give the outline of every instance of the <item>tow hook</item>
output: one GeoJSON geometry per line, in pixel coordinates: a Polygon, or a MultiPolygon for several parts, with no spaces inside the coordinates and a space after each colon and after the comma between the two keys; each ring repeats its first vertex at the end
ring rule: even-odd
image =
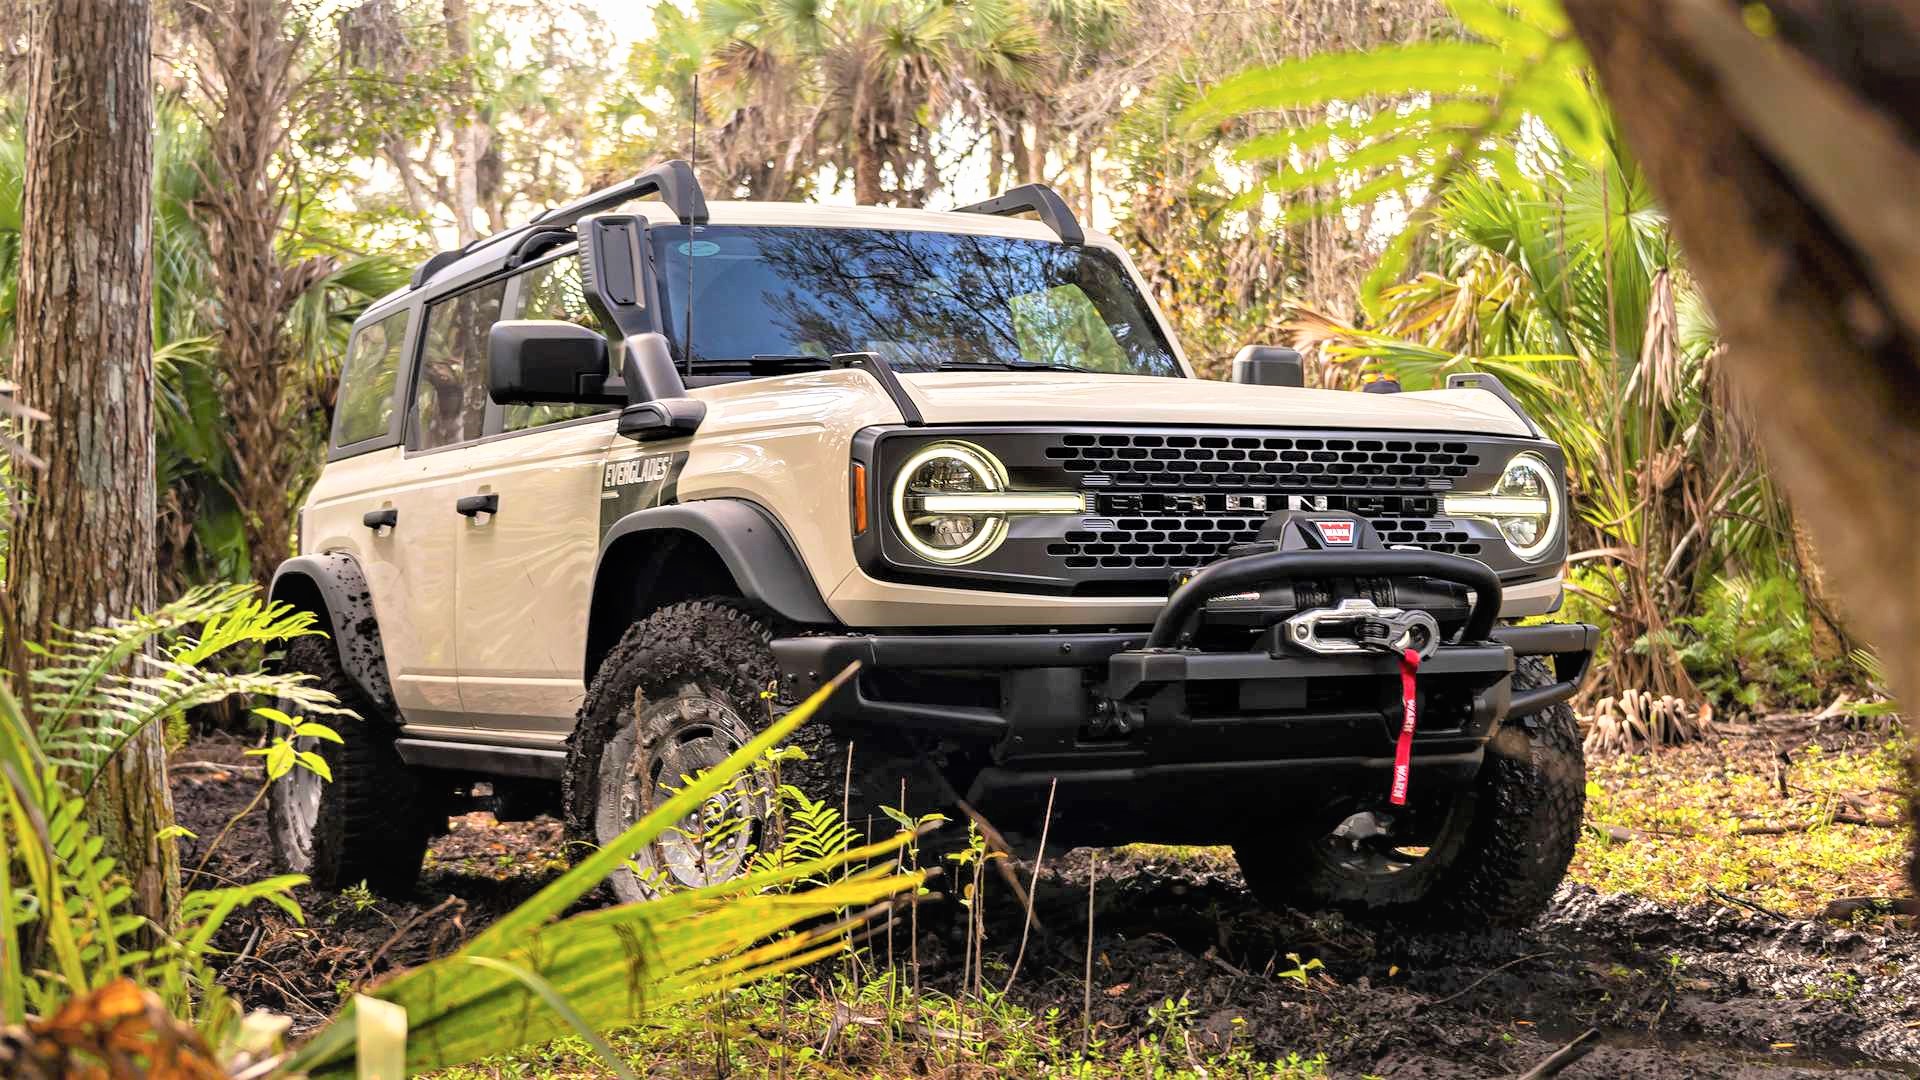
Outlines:
{"type": "Polygon", "coordinates": [[[1364,652],[1383,652],[1397,654],[1412,651],[1423,659],[1431,655],[1441,639],[1438,624],[1429,612],[1378,606],[1365,598],[1346,598],[1335,607],[1308,610],[1290,617],[1284,621],[1284,638],[1298,647],[1321,654],[1344,654],[1364,652]]]}

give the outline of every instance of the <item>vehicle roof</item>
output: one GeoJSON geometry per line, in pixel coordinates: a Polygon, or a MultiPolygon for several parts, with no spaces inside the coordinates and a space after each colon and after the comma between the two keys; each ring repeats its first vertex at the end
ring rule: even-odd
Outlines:
{"type": "MultiPolygon", "coordinates": [[[[1057,241],[1058,236],[1039,220],[946,210],[755,201],[708,201],[709,225],[740,225],[887,229],[997,236],[1045,241],[1057,241]]],[[[419,288],[402,287],[370,304],[363,318],[378,318],[388,307],[411,295],[434,295],[492,271],[510,250],[502,242],[527,230],[517,229],[478,241],[469,253],[441,270],[419,288]]],[[[648,199],[618,207],[618,211],[644,215],[652,226],[680,225],[673,211],[662,202],[648,199]]],[[[1118,250],[1118,245],[1109,235],[1092,229],[1084,229],[1087,245],[1118,250]]]]}

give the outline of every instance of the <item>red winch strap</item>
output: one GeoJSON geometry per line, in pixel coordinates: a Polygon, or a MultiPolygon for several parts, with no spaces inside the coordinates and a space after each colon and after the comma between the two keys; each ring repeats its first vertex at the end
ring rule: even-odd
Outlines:
{"type": "Polygon", "coordinates": [[[1402,653],[1401,668],[1402,702],[1402,722],[1397,742],[1390,794],[1390,803],[1397,806],[1406,804],[1409,782],[1412,745],[1416,724],[1417,705],[1416,688],[1416,674],[1421,661],[1420,654],[1411,648],[1402,653]]]}

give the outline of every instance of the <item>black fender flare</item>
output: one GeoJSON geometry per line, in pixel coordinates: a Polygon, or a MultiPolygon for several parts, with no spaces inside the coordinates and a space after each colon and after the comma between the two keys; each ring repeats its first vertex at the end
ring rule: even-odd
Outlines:
{"type": "Polygon", "coordinates": [[[342,666],[374,705],[390,713],[396,709],[369,584],[355,556],[342,552],[324,552],[291,558],[278,566],[269,589],[269,598],[305,609],[321,605],[342,666]]]}
{"type": "Polygon", "coordinates": [[[746,600],[762,605],[786,621],[802,625],[831,626],[839,625],[787,533],[768,512],[753,502],[735,498],[714,498],[637,510],[615,521],[602,537],[594,573],[596,597],[601,576],[608,571],[608,554],[625,538],[652,531],[677,530],[692,534],[707,543],[723,562],[746,600]]]}

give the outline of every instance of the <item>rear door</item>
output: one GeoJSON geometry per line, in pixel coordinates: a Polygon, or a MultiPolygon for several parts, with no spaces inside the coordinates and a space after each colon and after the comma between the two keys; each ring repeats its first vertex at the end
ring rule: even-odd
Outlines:
{"type": "MultiPolygon", "coordinates": [[[[487,440],[465,451],[459,495],[497,499],[497,512],[467,521],[457,531],[458,614],[455,620],[461,693],[471,737],[481,741],[557,747],[571,730],[583,693],[582,667],[593,571],[599,543],[603,462],[615,436],[616,410],[599,406],[491,406],[487,440]]],[[[509,318],[569,321],[607,332],[587,304],[578,258],[569,250],[517,274],[506,298],[509,318]]]]}

